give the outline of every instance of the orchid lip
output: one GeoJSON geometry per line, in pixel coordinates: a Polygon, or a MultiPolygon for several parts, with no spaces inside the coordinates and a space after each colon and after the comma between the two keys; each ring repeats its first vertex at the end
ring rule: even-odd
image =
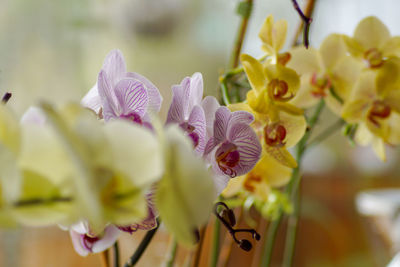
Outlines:
{"type": "Polygon", "coordinates": [[[378,127],[380,127],[380,123],[379,123],[378,119],[385,119],[389,117],[391,113],[391,108],[382,101],[378,101],[380,100],[373,102],[372,106],[369,111],[368,114],[368,118],[372,123],[378,127]]]}
{"type": "Polygon", "coordinates": [[[188,123],[189,122],[184,122],[179,125],[183,130],[184,130],[188,137],[192,140],[195,149],[197,147],[200,141],[200,136],[195,132],[194,132],[196,128],[188,123]]]}
{"type": "Polygon", "coordinates": [[[98,241],[99,239],[99,237],[92,237],[86,234],[82,235],[81,234],[81,238],[82,244],[88,251],[93,252],[92,250],[94,243],[98,241]]]}
{"type": "Polygon", "coordinates": [[[274,147],[280,147],[284,146],[286,142],[284,142],[287,133],[286,129],[283,125],[279,124],[268,124],[264,129],[264,139],[267,145],[274,147]]]}
{"type": "Polygon", "coordinates": [[[321,75],[315,72],[314,72],[311,78],[310,82],[314,89],[311,92],[311,94],[315,97],[324,97],[327,95],[325,91],[326,89],[331,87],[332,85],[332,83],[328,75],[324,74],[325,75],[321,75]]]}
{"type": "Polygon", "coordinates": [[[144,124],[143,123],[141,116],[137,113],[132,111],[128,114],[124,114],[120,115],[120,119],[121,118],[131,121],[140,125],[144,124]]]}
{"type": "Polygon", "coordinates": [[[218,164],[218,167],[227,175],[232,177],[232,178],[236,176],[237,174],[236,170],[234,169],[238,164],[240,160],[240,155],[237,149],[237,146],[227,141],[221,145],[216,152],[216,160],[218,164]]]}

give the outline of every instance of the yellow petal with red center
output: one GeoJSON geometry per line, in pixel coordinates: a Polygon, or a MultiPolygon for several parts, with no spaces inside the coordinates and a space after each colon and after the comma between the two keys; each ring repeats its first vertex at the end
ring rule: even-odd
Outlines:
{"type": "Polygon", "coordinates": [[[265,89],[266,85],[266,78],[264,74],[263,65],[257,60],[249,55],[245,54],[241,54],[240,59],[249,81],[252,88],[258,93],[265,89]]]}
{"type": "Polygon", "coordinates": [[[319,51],[313,48],[306,49],[304,46],[294,48],[290,51],[291,57],[289,61],[286,66],[294,70],[300,75],[308,74],[316,72],[320,72],[322,67],[321,64],[321,59],[319,53],[319,51]]]}
{"type": "Polygon", "coordinates": [[[377,137],[384,139],[382,140],[387,140],[389,136],[389,131],[390,131],[388,122],[388,118],[382,119],[378,119],[374,119],[378,122],[377,123],[373,123],[370,119],[366,119],[365,124],[372,134],[377,137]]]}
{"type": "Polygon", "coordinates": [[[290,168],[295,168],[297,167],[297,163],[295,159],[293,157],[287,150],[283,145],[283,147],[279,147],[269,146],[265,144],[264,143],[264,147],[265,151],[277,161],[281,164],[290,168]]]}
{"type": "Polygon", "coordinates": [[[280,122],[284,127],[286,130],[285,147],[288,148],[292,147],[297,144],[304,135],[306,130],[307,124],[305,119],[304,116],[295,116],[288,114],[284,112],[280,112],[280,122]]]}
{"type": "Polygon", "coordinates": [[[376,77],[376,86],[378,95],[382,97],[386,97],[386,96],[391,90],[400,88],[400,59],[396,58],[391,58],[387,60],[383,63],[383,64],[378,70],[376,77]]]}
{"type": "Polygon", "coordinates": [[[400,36],[396,36],[391,38],[382,46],[381,50],[383,57],[391,57],[395,56],[399,57],[400,55],[400,36]]]}
{"type": "Polygon", "coordinates": [[[326,70],[332,69],[342,57],[346,56],[347,49],[345,43],[344,43],[342,35],[336,34],[331,34],[324,40],[319,49],[323,63],[324,66],[326,70]]]}
{"type": "Polygon", "coordinates": [[[377,18],[373,16],[365,18],[358,24],[354,33],[354,39],[358,42],[367,50],[374,48],[380,49],[390,38],[390,33],[387,27],[377,18]]]}
{"type": "Polygon", "coordinates": [[[290,68],[280,65],[266,64],[265,67],[264,71],[265,75],[269,81],[276,79],[285,82],[288,87],[288,92],[286,96],[295,95],[298,90],[300,86],[300,78],[296,71],[290,68]]]}

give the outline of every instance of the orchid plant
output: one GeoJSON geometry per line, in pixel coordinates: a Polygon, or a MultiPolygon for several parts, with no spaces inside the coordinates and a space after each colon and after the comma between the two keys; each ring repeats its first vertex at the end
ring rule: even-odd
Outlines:
{"type": "MultiPolygon", "coordinates": [[[[371,145],[379,158],[385,160],[385,145],[400,145],[400,37],[392,37],[384,24],[375,17],[367,17],[358,24],[353,37],[337,34],[329,35],[319,48],[308,47],[309,14],[304,14],[294,1],[297,10],[305,21],[305,46],[296,46],[283,53],[288,24],[282,20],[275,22],[272,16],[267,17],[259,33],[265,55],[260,59],[239,52],[245,31],[240,31],[238,46],[235,50],[236,62],[240,59],[241,67],[234,64],[220,79],[224,103],[211,96],[203,97],[203,76],[198,72],[183,78],[180,83],[172,86],[172,99],[165,123],[158,118],[163,99],[157,87],[142,75],[128,71],[122,52],[114,49],[106,57],[95,84],[80,102],[57,107],[49,103],[41,103],[31,108],[19,119],[6,104],[12,94],[6,94],[0,106],[0,154],[2,165],[0,169],[0,226],[7,227],[18,225],[43,226],[56,224],[69,233],[76,252],[83,256],[94,253],[103,253],[116,243],[122,231],[134,235],[136,231],[148,231],[141,245],[125,266],[134,266],[162,222],[179,246],[201,249],[204,231],[213,212],[216,216],[212,266],[216,266],[220,223],[225,226],[235,242],[245,251],[250,251],[253,245],[248,239],[237,239],[236,232],[247,232],[257,242],[261,237],[254,229],[237,229],[233,206],[240,206],[247,211],[254,208],[265,218],[271,220],[263,261],[264,266],[269,266],[277,227],[283,216],[298,216],[298,205],[295,201],[300,181],[299,171],[303,154],[312,143],[308,140],[325,104],[338,117],[348,139],[362,145],[371,145]],[[247,97],[232,99],[232,91],[238,91],[247,97]],[[241,79],[248,82],[242,87],[233,82],[241,79]],[[310,114],[310,107],[314,107],[314,113],[310,114]]],[[[246,0],[241,3],[249,10],[240,14],[245,22],[250,16],[252,1],[246,0]]],[[[288,246],[289,255],[284,264],[290,266],[293,247],[288,246]]],[[[198,264],[198,252],[193,264],[198,264]]]]}

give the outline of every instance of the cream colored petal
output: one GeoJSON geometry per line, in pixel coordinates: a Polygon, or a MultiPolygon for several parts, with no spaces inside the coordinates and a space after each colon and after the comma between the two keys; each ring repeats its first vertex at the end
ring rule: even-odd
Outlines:
{"type": "Polygon", "coordinates": [[[295,168],[297,167],[297,163],[295,159],[293,157],[287,150],[286,148],[282,147],[274,147],[266,145],[264,145],[264,147],[265,151],[277,161],[281,164],[290,168],[295,168]]]}
{"type": "Polygon", "coordinates": [[[312,92],[314,89],[310,82],[311,78],[311,75],[305,75],[301,77],[301,86],[299,90],[296,94],[295,96],[289,103],[294,105],[300,108],[308,108],[313,106],[318,103],[320,99],[319,98],[312,95],[312,92]]]}
{"type": "Polygon", "coordinates": [[[397,36],[390,38],[382,47],[381,49],[383,57],[392,57],[394,56],[399,57],[400,55],[400,36],[397,36]]]}
{"type": "Polygon", "coordinates": [[[372,147],[375,153],[378,157],[380,159],[385,162],[386,160],[385,144],[381,138],[374,137],[372,140],[372,147]]]}
{"type": "Polygon", "coordinates": [[[345,56],[347,51],[345,43],[344,43],[342,35],[336,34],[331,34],[323,41],[319,49],[323,63],[324,67],[328,70],[334,68],[337,63],[339,60],[345,56]]]}
{"type": "Polygon", "coordinates": [[[342,35],[343,40],[346,46],[348,52],[353,56],[357,58],[362,58],[366,49],[356,40],[355,39],[345,35],[342,35]]]}
{"type": "Polygon", "coordinates": [[[290,50],[291,58],[286,66],[293,69],[300,75],[308,74],[320,71],[322,62],[319,53],[319,51],[311,47],[308,49],[302,46],[301,47],[297,47],[290,50]]]}
{"type": "Polygon", "coordinates": [[[384,97],[388,94],[393,90],[398,90],[400,87],[400,58],[391,58],[386,60],[382,66],[377,70],[376,80],[376,84],[377,92],[379,96],[384,97]]]}
{"type": "Polygon", "coordinates": [[[373,48],[380,48],[388,41],[390,37],[390,33],[387,27],[377,18],[373,16],[364,18],[362,21],[360,21],[354,33],[354,39],[360,43],[366,50],[373,48]]]}

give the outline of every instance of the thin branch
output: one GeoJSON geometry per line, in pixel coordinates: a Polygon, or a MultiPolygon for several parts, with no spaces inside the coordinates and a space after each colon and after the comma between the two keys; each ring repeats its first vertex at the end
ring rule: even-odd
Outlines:
{"type": "Polygon", "coordinates": [[[193,267],[198,267],[200,262],[201,254],[204,241],[205,237],[206,230],[206,226],[202,228],[199,234],[199,244],[197,246],[196,252],[195,254],[193,267]]]}
{"type": "Polygon", "coordinates": [[[114,255],[114,267],[118,267],[120,266],[119,259],[119,249],[118,240],[114,243],[113,247],[114,255]]]}
{"type": "Polygon", "coordinates": [[[298,44],[298,40],[301,33],[303,30],[303,42],[305,47],[308,48],[309,46],[309,31],[312,20],[311,16],[314,10],[316,0],[309,0],[304,13],[303,12],[299,6],[296,0],[292,0],[293,5],[295,9],[299,15],[302,21],[301,22],[298,28],[292,45],[294,46],[298,44]]]}
{"type": "Polygon", "coordinates": [[[45,205],[49,204],[58,203],[71,202],[73,198],[69,197],[53,197],[51,198],[45,199],[37,198],[22,200],[20,200],[14,203],[13,205],[16,207],[22,207],[38,205],[45,205]]]}
{"type": "Polygon", "coordinates": [[[124,266],[125,267],[133,267],[138,262],[148,246],[151,241],[156,233],[158,229],[160,224],[159,220],[157,220],[157,224],[156,228],[152,229],[153,230],[148,231],[135,252],[124,266]]]}

